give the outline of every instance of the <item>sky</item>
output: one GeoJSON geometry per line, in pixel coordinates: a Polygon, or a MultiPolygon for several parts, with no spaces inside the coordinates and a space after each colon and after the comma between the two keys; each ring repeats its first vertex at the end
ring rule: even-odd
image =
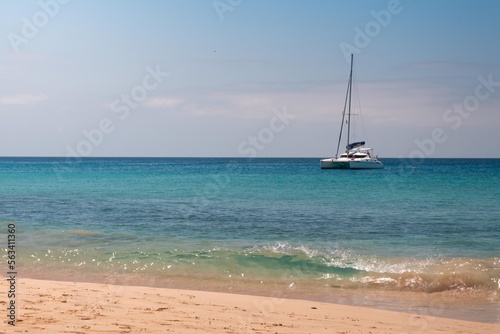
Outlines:
{"type": "Polygon", "coordinates": [[[473,157],[500,158],[500,35],[500,1],[444,0],[440,1],[422,0],[355,1],[339,0],[170,0],[145,1],[119,0],[50,0],[28,1],[0,0],[0,156],[47,156],[76,157],[127,156],[150,157],[327,157],[335,155],[349,74],[349,54],[354,54],[353,139],[366,141],[380,157],[406,158],[473,157]]]}

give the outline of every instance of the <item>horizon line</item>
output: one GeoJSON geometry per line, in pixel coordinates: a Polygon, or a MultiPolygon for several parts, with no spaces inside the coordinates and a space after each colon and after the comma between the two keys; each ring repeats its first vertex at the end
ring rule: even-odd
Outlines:
{"type": "MultiPolygon", "coordinates": [[[[329,157],[301,156],[272,156],[252,157],[230,156],[99,156],[77,157],[55,156],[48,155],[41,156],[22,155],[18,156],[0,156],[0,159],[17,158],[45,158],[62,159],[73,160],[96,159],[245,159],[249,160],[258,159],[323,159],[329,157]]],[[[436,159],[492,159],[490,160],[500,159],[500,157],[429,157],[421,158],[399,157],[378,157],[381,159],[413,160],[436,159]]]]}

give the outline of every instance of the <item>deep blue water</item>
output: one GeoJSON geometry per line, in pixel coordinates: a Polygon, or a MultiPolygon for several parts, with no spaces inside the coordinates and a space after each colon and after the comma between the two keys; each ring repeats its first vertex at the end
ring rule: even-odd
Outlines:
{"type": "Polygon", "coordinates": [[[93,158],[68,161],[62,158],[0,158],[0,218],[6,231],[7,222],[16,222],[21,265],[27,275],[58,276],[58,270],[73,276],[95,274],[135,277],[136,281],[153,278],[156,285],[171,285],[184,278],[212,280],[214,285],[248,282],[283,284],[310,289],[331,287],[422,291],[426,292],[478,290],[496,296],[500,283],[500,159],[426,159],[408,162],[397,159],[382,159],[387,168],[380,170],[320,170],[319,159],[303,158],[247,159],[213,158],[93,158]]]}

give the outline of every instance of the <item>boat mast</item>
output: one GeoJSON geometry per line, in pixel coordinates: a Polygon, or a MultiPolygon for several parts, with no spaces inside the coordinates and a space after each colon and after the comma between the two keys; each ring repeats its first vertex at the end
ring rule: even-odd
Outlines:
{"type": "MultiPolygon", "coordinates": [[[[352,82],[353,62],[353,54],[351,54],[351,64],[349,82],[349,90],[348,88],[349,93],[349,97],[348,116],[348,125],[347,144],[349,147],[350,143],[350,127],[351,111],[351,107],[352,87],[352,82]]],[[[349,150],[346,148],[347,154],[349,150]]]]}
{"type": "MultiPolygon", "coordinates": [[[[336,153],[336,155],[334,156],[338,157],[338,154],[341,141],[342,137],[343,130],[345,117],[345,114],[348,102],[349,100],[349,117],[350,115],[350,94],[351,86],[352,70],[353,54],[351,54],[351,67],[350,78],[348,82],[345,102],[342,115],[341,127],[340,129],[338,143],[336,153]]],[[[347,145],[349,145],[349,138],[348,141],[347,145]]]]}

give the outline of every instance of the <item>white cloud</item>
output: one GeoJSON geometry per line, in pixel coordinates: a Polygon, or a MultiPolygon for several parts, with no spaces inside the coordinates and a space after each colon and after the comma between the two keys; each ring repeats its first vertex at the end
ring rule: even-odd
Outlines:
{"type": "Polygon", "coordinates": [[[47,99],[47,96],[44,94],[15,94],[17,95],[0,96],[0,105],[33,105],[47,99]]]}
{"type": "MultiPolygon", "coordinates": [[[[197,117],[224,116],[241,119],[261,119],[268,118],[273,109],[285,106],[304,121],[317,121],[335,124],[340,122],[345,100],[345,83],[317,82],[309,82],[282,84],[257,82],[214,88],[186,88],[165,96],[153,96],[144,101],[143,106],[153,108],[168,109],[177,114],[197,117]]],[[[468,95],[474,92],[477,83],[474,78],[466,84],[458,83],[453,85],[442,82],[428,82],[424,80],[399,80],[375,82],[361,82],[357,84],[353,98],[353,113],[362,115],[366,122],[391,126],[441,126],[443,122],[443,113],[455,103],[460,103],[468,95]]],[[[498,99],[481,103],[484,114],[491,109],[491,104],[498,99]]]]}
{"type": "MultiPolygon", "coordinates": [[[[273,109],[285,106],[292,108],[297,112],[302,114],[304,118],[322,118],[326,114],[339,108],[332,105],[332,86],[324,87],[316,85],[301,85],[297,87],[293,84],[277,87],[273,84],[260,83],[257,85],[237,86],[217,88],[203,88],[184,89],[175,93],[176,98],[170,98],[166,102],[176,111],[181,114],[203,117],[212,115],[234,117],[242,119],[259,119],[268,118],[273,109]]],[[[161,107],[162,98],[154,98],[145,105],[152,107],[161,107]]]]}
{"type": "Polygon", "coordinates": [[[151,108],[172,108],[181,105],[184,101],[185,100],[179,98],[173,97],[149,97],[143,102],[143,106],[144,105],[151,108]]]}
{"type": "Polygon", "coordinates": [[[238,94],[236,95],[227,97],[225,98],[232,101],[230,102],[236,106],[243,107],[256,107],[269,106],[270,102],[271,102],[270,99],[262,96],[259,96],[255,94],[238,94]]]}

